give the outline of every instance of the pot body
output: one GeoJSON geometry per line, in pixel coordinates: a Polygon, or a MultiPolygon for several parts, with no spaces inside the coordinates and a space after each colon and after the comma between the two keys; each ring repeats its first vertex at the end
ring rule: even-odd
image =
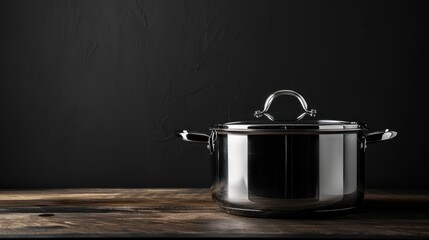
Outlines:
{"type": "Polygon", "coordinates": [[[213,146],[212,161],[214,173],[214,182],[211,188],[212,197],[221,209],[229,213],[250,216],[275,216],[338,211],[352,209],[362,201],[364,193],[364,167],[365,137],[362,131],[354,132],[332,133],[309,133],[253,134],[226,132],[217,132],[213,146]]]}

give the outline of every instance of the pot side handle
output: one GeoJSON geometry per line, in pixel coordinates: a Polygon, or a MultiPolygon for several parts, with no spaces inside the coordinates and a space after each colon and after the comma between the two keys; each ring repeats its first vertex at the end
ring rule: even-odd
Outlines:
{"type": "Polygon", "coordinates": [[[176,136],[184,141],[198,143],[208,144],[210,139],[210,136],[206,134],[195,132],[190,131],[186,130],[176,131],[176,136]]]}
{"type": "Polygon", "coordinates": [[[397,134],[397,131],[392,131],[388,129],[387,129],[383,131],[377,131],[365,134],[366,142],[366,143],[370,144],[380,142],[389,140],[395,138],[397,134]]]}

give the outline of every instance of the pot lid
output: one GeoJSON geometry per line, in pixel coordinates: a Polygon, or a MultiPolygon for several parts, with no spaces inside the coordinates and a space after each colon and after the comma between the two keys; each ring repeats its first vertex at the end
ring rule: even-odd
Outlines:
{"type": "Polygon", "coordinates": [[[233,132],[304,132],[327,132],[350,131],[358,131],[366,128],[366,124],[349,121],[331,120],[309,119],[315,117],[318,112],[314,109],[308,109],[307,101],[298,93],[291,90],[279,90],[270,95],[266,100],[264,105],[264,109],[255,111],[254,116],[256,119],[248,121],[239,121],[220,124],[216,125],[212,128],[218,131],[233,132]],[[268,113],[268,111],[273,100],[277,97],[283,95],[288,95],[297,97],[301,104],[304,110],[305,111],[295,119],[289,120],[283,120],[277,119],[272,115],[268,113]]]}

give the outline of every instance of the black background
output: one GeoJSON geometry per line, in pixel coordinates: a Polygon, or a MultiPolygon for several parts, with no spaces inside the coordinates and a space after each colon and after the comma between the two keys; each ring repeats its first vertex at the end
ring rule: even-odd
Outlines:
{"type": "MultiPolygon", "coordinates": [[[[0,188],[85,187],[207,187],[211,184],[209,154],[204,146],[181,142],[173,136],[177,129],[189,129],[204,132],[213,124],[241,118],[260,108],[269,94],[278,89],[293,89],[304,95],[311,108],[316,108],[321,115],[328,118],[363,121],[374,130],[389,128],[400,131],[398,137],[390,142],[370,146],[366,154],[366,182],[368,187],[383,188],[429,188],[429,168],[427,132],[427,89],[422,86],[428,80],[427,43],[427,4],[417,1],[156,1],[101,1],[1,1],[1,28],[0,135],[1,141],[0,188]]],[[[274,111],[297,115],[300,110],[297,100],[284,96],[273,105],[274,111]]]]}

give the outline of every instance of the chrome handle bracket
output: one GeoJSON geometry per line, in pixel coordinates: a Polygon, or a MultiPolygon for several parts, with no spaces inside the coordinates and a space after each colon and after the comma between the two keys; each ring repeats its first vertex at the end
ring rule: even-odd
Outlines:
{"type": "Polygon", "coordinates": [[[303,96],[296,92],[292,90],[279,90],[269,95],[265,102],[263,110],[258,110],[254,112],[254,116],[258,118],[262,116],[262,115],[266,115],[270,120],[275,120],[273,116],[267,113],[272,103],[275,98],[282,95],[286,95],[293,96],[297,98],[301,104],[304,111],[303,113],[296,118],[296,120],[300,120],[301,119],[306,115],[310,115],[311,117],[315,117],[317,113],[317,110],[313,109],[308,110],[308,105],[303,96]]]}

